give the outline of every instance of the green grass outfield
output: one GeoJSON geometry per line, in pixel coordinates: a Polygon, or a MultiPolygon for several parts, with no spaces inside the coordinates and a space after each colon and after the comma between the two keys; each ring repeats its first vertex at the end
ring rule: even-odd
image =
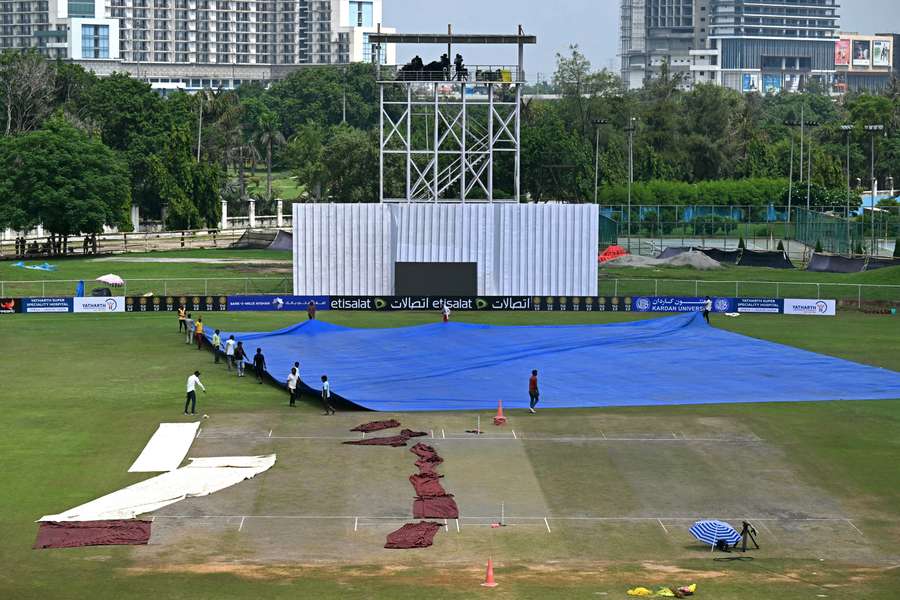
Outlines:
{"type": "MultiPolygon", "coordinates": [[[[290,410],[282,390],[231,376],[206,353],[184,345],[172,315],[18,315],[1,317],[3,419],[0,425],[0,459],[5,477],[0,500],[0,598],[30,599],[81,598],[465,598],[484,593],[506,598],[625,598],[628,586],[699,583],[698,599],[895,598],[900,585],[900,407],[896,401],[749,404],[541,411],[536,417],[510,410],[507,429],[488,428],[489,412],[480,415],[490,435],[474,441],[461,432],[473,426],[476,412],[398,414],[405,426],[437,432],[432,442],[446,459],[444,486],[457,497],[464,518],[460,530],[439,531],[432,548],[416,551],[383,551],[384,535],[400,525],[387,517],[408,512],[413,494],[405,478],[414,470],[408,449],[349,447],[327,437],[349,436],[349,427],[380,415],[345,411],[327,420],[310,399],[290,410]],[[147,477],[125,472],[161,421],[181,421],[184,378],[198,367],[210,392],[199,396],[199,411],[210,414],[190,456],[277,452],[277,466],[259,477],[207,497],[187,500],[158,511],[151,546],[32,551],[39,515],[58,512],[147,477]],[[763,547],[750,561],[722,561],[691,541],[685,531],[692,518],[706,513],[767,518],[757,524],[763,547]],[[485,590],[479,586],[487,556],[493,556],[500,588],[485,590]],[[704,428],[725,433],[735,439],[714,444],[687,439],[704,428]],[[504,501],[509,526],[497,530],[486,526],[504,501]],[[671,433],[683,438],[662,444],[651,441],[671,433]],[[553,442],[561,436],[575,436],[584,441],[553,442]]],[[[834,319],[759,315],[713,321],[735,331],[900,371],[900,318],[844,312],[834,319]]],[[[457,314],[460,320],[508,324],[609,322],[630,319],[636,315],[535,313],[457,314]]],[[[434,321],[435,314],[323,313],[321,318],[350,326],[398,326],[434,321]]],[[[298,314],[211,314],[209,326],[266,331],[292,323],[298,314]]]]}

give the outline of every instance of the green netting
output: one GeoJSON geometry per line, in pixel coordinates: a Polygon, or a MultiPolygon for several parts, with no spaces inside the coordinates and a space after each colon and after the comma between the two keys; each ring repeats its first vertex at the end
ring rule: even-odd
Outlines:
{"type": "Polygon", "coordinates": [[[606,216],[600,215],[599,220],[599,247],[604,248],[617,243],[618,239],[618,223],[614,220],[606,216]]]}
{"type": "Polygon", "coordinates": [[[823,251],[836,254],[850,254],[859,246],[865,242],[865,237],[863,224],[823,213],[802,209],[796,209],[794,223],[794,238],[811,247],[815,247],[819,243],[823,251]]]}

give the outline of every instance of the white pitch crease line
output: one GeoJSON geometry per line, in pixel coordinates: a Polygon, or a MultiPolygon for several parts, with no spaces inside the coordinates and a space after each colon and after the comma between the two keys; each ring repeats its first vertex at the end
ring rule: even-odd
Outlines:
{"type": "Polygon", "coordinates": [[[518,439],[515,431],[511,429],[512,433],[514,439],[518,439]]]}
{"type": "Polygon", "coordinates": [[[195,439],[199,438],[200,435],[202,431],[202,428],[198,428],[197,432],[195,436],[195,439]]]}
{"type": "Polygon", "coordinates": [[[777,542],[777,537],[771,529],[762,521],[760,521],[760,526],[763,527],[777,542]]]}
{"type": "Polygon", "coordinates": [[[355,517],[354,526],[354,531],[355,533],[358,529],[358,526],[359,516],[355,517]]]}
{"type": "Polygon", "coordinates": [[[863,532],[858,528],[853,523],[850,519],[845,519],[848,524],[862,536],[864,536],[863,532]]]}
{"type": "Polygon", "coordinates": [[[268,434],[268,437],[271,438],[273,433],[273,431],[271,428],[268,434]]]}
{"type": "Polygon", "coordinates": [[[434,430],[432,430],[434,429],[430,430],[432,440],[433,438],[434,440],[434,430]]]}
{"type": "Polygon", "coordinates": [[[552,533],[547,517],[544,517],[544,522],[547,529],[548,533],[552,533]]]}
{"type": "Polygon", "coordinates": [[[672,433],[673,438],[678,439],[677,433],[673,432],[672,433]]]}
{"type": "Polygon", "coordinates": [[[458,517],[455,521],[456,525],[457,533],[460,533],[460,529],[459,520],[458,517]]]}
{"type": "Polygon", "coordinates": [[[442,427],[441,431],[442,435],[442,439],[446,439],[446,437],[444,429],[442,427]]]}
{"type": "Polygon", "coordinates": [[[445,531],[448,532],[449,532],[448,520],[446,519],[444,519],[445,525],[445,531]]]}
{"type": "Polygon", "coordinates": [[[239,533],[242,529],[244,522],[245,517],[241,517],[241,520],[239,526],[238,531],[239,533]]]}
{"type": "Polygon", "coordinates": [[[663,523],[661,519],[657,518],[656,520],[662,528],[666,534],[670,534],[669,533],[667,529],[663,523]]]}

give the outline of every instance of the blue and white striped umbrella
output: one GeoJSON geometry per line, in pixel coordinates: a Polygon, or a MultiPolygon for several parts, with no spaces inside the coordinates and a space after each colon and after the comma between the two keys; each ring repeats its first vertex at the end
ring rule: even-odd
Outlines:
{"type": "Polygon", "coordinates": [[[733,545],[741,540],[741,535],[729,524],[725,522],[717,520],[701,520],[694,523],[689,530],[692,535],[700,541],[714,547],[719,540],[725,540],[729,545],[733,545]]]}

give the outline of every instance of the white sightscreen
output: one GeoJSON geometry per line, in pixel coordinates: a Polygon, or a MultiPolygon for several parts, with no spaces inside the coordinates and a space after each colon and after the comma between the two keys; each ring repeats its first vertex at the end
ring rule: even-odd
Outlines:
{"type": "Polygon", "coordinates": [[[597,295],[598,208],[592,205],[544,204],[498,204],[295,204],[293,208],[294,226],[294,293],[298,295],[390,295],[394,294],[393,271],[395,262],[476,262],[478,266],[478,294],[488,296],[517,295],[597,295]]]}

